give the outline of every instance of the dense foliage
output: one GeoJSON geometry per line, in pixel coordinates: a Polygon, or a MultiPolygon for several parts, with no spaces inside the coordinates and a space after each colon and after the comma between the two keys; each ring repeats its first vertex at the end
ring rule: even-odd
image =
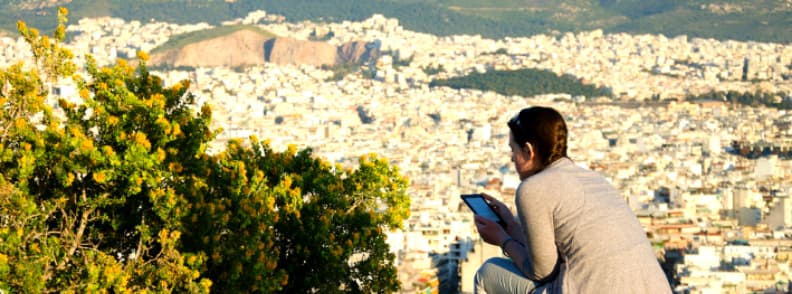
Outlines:
{"type": "Polygon", "coordinates": [[[0,290],[13,293],[74,292],[216,292],[233,293],[258,291],[267,293],[348,292],[394,292],[399,286],[384,232],[399,227],[409,213],[409,200],[405,192],[407,181],[384,160],[372,155],[363,156],[357,169],[344,169],[315,157],[310,149],[275,151],[259,139],[229,141],[226,150],[213,155],[204,151],[217,132],[210,129],[211,108],[205,104],[197,114],[187,80],[168,87],[146,69],[147,54],[139,53],[140,63],[136,69],[123,60],[111,67],[98,68],[89,56],[87,63],[87,78],[78,74],[70,52],[62,46],[66,10],[61,8],[54,37],[44,36],[20,22],[19,31],[31,45],[36,64],[26,66],[21,62],[0,71],[0,163],[0,290]],[[51,85],[70,80],[76,84],[80,98],[75,101],[60,96],[58,109],[52,109],[46,102],[51,85]]]}
{"type": "MultiPolygon", "coordinates": [[[[396,19],[407,29],[439,35],[476,34],[491,38],[500,38],[508,36],[528,36],[539,33],[582,31],[601,29],[607,32],[619,32],[661,34],[668,36],[685,35],[693,37],[786,43],[792,41],[792,32],[788,29],[792,24],[792,11],[785,3],[774,0],[744,1],[735,0],[717,1],[688,0],[684,1],[604,0],[526,1],[503,0],[491,1],[445,0],[416,1],[412,0],[375,0],[367,1],[345,0],[239,0],[232,3],[225,1],[190,0],[172,1],[159,0],[145,1],[89,0],[68,2],[68,7],[76,12],[76,17],[111,15],[129,20],[149,21],[154,20],[181,23],[209,22],[213,24],[244,16],[252,10],[262,10],[286,16],[290,21],[315,20],[335,21],[346,20],[359,21],[377,13],[396,19]]],[[[21,9],[18,2],[37,2],[2,0],[0,4],[4,9],[0,10],[0,27],[9,27],[20,17],[33,21],[39,26],[54,27],[48,14],[53,8],[21,9]]]]}
{"type": "Polygon", "coordinates": [[[749,106],[757,106],[762,105],[775,108],[787,110],[792,110],[792,95],[781,92],[777,93],[759,92],[745,92],[729,91],[725,92],[721,91],[715,91],[697,95],[693,95],[686,97],[686,100],[692,101],[701,100],[707,100],[722,101],[749,106]]]}
{"type": "Polygon", "coordinates": [[[503,95],[532,96],[546,94],[566,93],[575,96],[579,95],[590,97],[609,96],[604,90],[591,85],[584,84],[578,79],[569,75],[565,75],[559,76],[551,71],[532,69],[531,68],[510,71],[500,70],[483,73],[472,73],[468,75],[460,77],[456,77],[444,80],[434,80],[430,83],[430,87],[444,86],[456,89],[466,88],[487,91],[493,91],[503,95]]]}
{"type": "MultiPolygon", "coordinates": [[[[731,144],[730,148],[727,149],[729,153],[751,159],[757,159],[762,157],[771,156],[771,155],[776,156],[781,160],[792,160],[792,148],[778,143],[769,142],[762,140],[758,142],[734,141],[731,144]]],[[[788,123],[784,123],[779,127],[785,127],[789,128],[792,124],[788,123]]]]}

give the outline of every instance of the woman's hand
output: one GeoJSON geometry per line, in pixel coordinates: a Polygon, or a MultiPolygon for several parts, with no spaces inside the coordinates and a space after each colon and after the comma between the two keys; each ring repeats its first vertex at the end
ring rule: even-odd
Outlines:
{"type": "Polygon", "coordinates": [[[485,217],[479,215],[475,215],[474,220],[479,234],[484,241],[488,243],[496,246],[500,246],[503,241],[507,239],[509,235],[500,224],[485,217]]]}
{"type": "Polygon", "coordinates": [[[516,224],[515,219],[510,209],[501,201],[487,194],[482,194],[483,198],[487,201],[489,205],[493,210],[497,214],[506,222],[507,228],[516,227],[512,224],[516,224]]]}
{"type": "Polygon", "coordinates": [[[526,240],[521,227],[516,221],[514,216],[509,208],[501,201],[487,194],[482,194],[484,198],[488,203],[495,213],[499,215],[501,219],[505,220],[506,226],[504,229],[508,235],[512,237],[522,243],[525,243],[526,240]]]}

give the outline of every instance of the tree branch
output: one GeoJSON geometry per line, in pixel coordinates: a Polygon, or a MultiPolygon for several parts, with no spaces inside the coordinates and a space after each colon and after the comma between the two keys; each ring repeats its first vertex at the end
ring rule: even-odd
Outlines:
{"type": "MultiPolygon", "coordinates": [[[[139,235],[139,240],[138,245],[135,252],[136,257],[135,259],[139,258],[143,254],[142,249],[143,251],[143,238],[142,233],[140,237],[139,235]]],[[[141,227],[145,226],[145,215],[144,213],[141,217],[141,227]]]]}
{"type": "MultiPolygon", "coordinates": [[[[67,263],[71,258],[79,247],[82,242],[83,235],[88,224],[90,215],[95,209],[95,207],[89,207],[81,213],[78,227],[76,233],[71,241],[71,244],[68,248],[67,253],[63,261],[58,264],[57,270],[61,270],[64,269],[67,263]]],[[[87,202],[87,198],[85,190],[83,189],[80,199],[83,203],[87,202]]]]}

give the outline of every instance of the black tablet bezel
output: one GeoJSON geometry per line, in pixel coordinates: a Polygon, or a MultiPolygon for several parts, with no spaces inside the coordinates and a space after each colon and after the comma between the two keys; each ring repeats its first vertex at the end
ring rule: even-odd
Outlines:
{"type": "MultiPolygon", "coordinates": [[[[461,198],[474,214],[476,214],[480,215],[481,214],[478,210],[477,212],[475,207],[469,202],[469,199],[474,198],[479,198],[486,203],[487,203],[486,199],[484,198],[482,194],[462,194],[461,198]]],[[[498,219],[492,221],[495,221],[500,225],[505,228],[507,226],[506,225],[505,221],[501,218],[499,214],[494,211],[491,206],[487,205],[486,206],[498,219]]]]}

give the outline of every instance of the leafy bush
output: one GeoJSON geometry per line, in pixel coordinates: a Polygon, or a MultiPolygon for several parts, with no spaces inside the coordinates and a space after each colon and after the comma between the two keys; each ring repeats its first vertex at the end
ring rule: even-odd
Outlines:
{"type": "Polygon", "coordinates": [[[78,74],[70,52],[62,46],[66,9],[59,10],[59,24],[53,37],[44,36],[20,22],[19,31],[31,45],[36,60],[32,70],[20,63],[0,71],[0,175],[0,291],[29,293],[56,292],[227,292],[390,292],[398,290],[398,281],[384,232],[398,227],[409,214],[406,180],[386,161],[371,154],[361,157],[359,169],[343,169],[314,156],[310,149],[278,152],[253,136],[248,143],[231,139],[225,151],[209,155],[205,150],[217,132],[210,129],[211,107],[205,104],[197,114],[187,80],[164,88],[162,79],[149,73],[146,67],[147,54],[139,52],[140,63],[136,69],[123,60],[110,67],[98,68],[92,58],[87,59],[87,79],[78,74]],[[81,103],[59,100],[60,117],[45,101],[51,84],[70,79],[76,84],[81,103]]]}

